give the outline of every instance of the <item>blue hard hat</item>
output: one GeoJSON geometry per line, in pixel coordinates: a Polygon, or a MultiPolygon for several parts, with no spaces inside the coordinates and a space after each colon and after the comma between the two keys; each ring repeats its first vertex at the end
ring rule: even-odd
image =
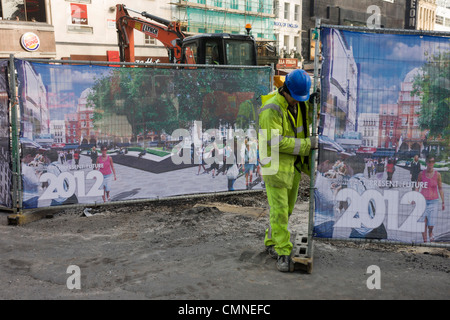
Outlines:
{"type": "Polygon", "coordinates": [[[285,79],[285,83],[289,91],[292,98],[298,101],[306,101],[309,99],[310,95],[311,79],[309,75],[305,71],[300,69],[296,69],[287,75],[285,79]]]}

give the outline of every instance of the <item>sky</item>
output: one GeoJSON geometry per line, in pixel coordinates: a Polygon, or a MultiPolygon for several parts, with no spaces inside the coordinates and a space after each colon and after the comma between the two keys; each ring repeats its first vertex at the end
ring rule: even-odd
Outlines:
{"type": "Polygon", "coordinates": [[[346,31],[341,31],[348,44],[352,49],[355,61],[360,67],[359,108],[360,112],[371,112],[378,113],[379,104],[393,103],[397,102],[401,83],[404,81],[406,75],[413,69],[422,67],[425,63],[428,55],[433,55],[440,51],[450,51],[450,38],[439,37],[435,36],[399,35],[365,33],[346,31]]]}

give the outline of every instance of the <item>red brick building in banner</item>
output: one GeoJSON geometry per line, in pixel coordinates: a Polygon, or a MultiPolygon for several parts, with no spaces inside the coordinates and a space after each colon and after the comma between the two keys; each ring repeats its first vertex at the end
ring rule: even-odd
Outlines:
{"type": "Polygon", "coordinates": [[[400,151],[417,151],[417,155],[423,150],[423,142],[427,131],[421,131],[419,127],[419,114],[421,107],[420,96],[414,96],[411,94],[413,87],[414,77],[420,73],[420,69],[416,68],[408,73],[402,83],[398,101],[398,118],[399,118],[397,130],[402,138],[402,143],[399,148],[400,151]]]}
{"type": "Polygon", "coordinates": [[[398,111],[398,104],[381,104],[379,114],[379,131],[378,148],[397,148],[400,135],[398,128],[399,124],[398,111]]]}

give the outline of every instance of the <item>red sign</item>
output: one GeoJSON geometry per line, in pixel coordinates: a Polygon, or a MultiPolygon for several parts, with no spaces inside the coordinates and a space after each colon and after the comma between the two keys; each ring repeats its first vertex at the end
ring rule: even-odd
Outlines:
{"type": "Polygon", "coordinates": [[[278,65],[276,65],[280,68],[297,68],[298,64],[298,59],[294,58],[281,58],[280,60],[279,58],[278,65]]]}
{"type": "Polygon", "coordinates": [[[79,4],[71,3],[71,14],[72,24],[77,24],[86,25],[88,24],[87,9],[87,5],[85,4],[79,4]]]}
{"type": "Polygon", "coordinates": [[[360,153],[366,153],[371,154],[375,152],[376,152],[377,149],[376,148],[368,147],[361,147],[355,152],[360,153]]]}
{"type": "MultiPolygon", "coordinates": [[[[107,61],[113,61],[120,62],[120,56],[119,51],[109,51],[108,49],[107,54],[107,61]]],[[[109,65],[112,67],[119,67],[119,65],[109,65]]]]}

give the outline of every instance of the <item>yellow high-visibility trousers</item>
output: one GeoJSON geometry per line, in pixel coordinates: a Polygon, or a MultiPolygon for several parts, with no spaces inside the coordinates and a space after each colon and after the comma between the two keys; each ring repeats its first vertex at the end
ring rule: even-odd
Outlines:
{"type": "Polygon", "coordinates": [[[288,230],[288,222],[289,218],[292,213],[298,196],[298,192],[301,174],[295,169],[293,185],[291,189],[283,188],[278,188],[272,187],[266,184],[266,190],[268,201],[270,208],[270,224],[268,229],[266,229],[264,242],[265,246],[274,246],[275,250],[279,256],[284,255],[290,255],[293,247],[293,245],[290,239],[290,233],[288,230]]]}

